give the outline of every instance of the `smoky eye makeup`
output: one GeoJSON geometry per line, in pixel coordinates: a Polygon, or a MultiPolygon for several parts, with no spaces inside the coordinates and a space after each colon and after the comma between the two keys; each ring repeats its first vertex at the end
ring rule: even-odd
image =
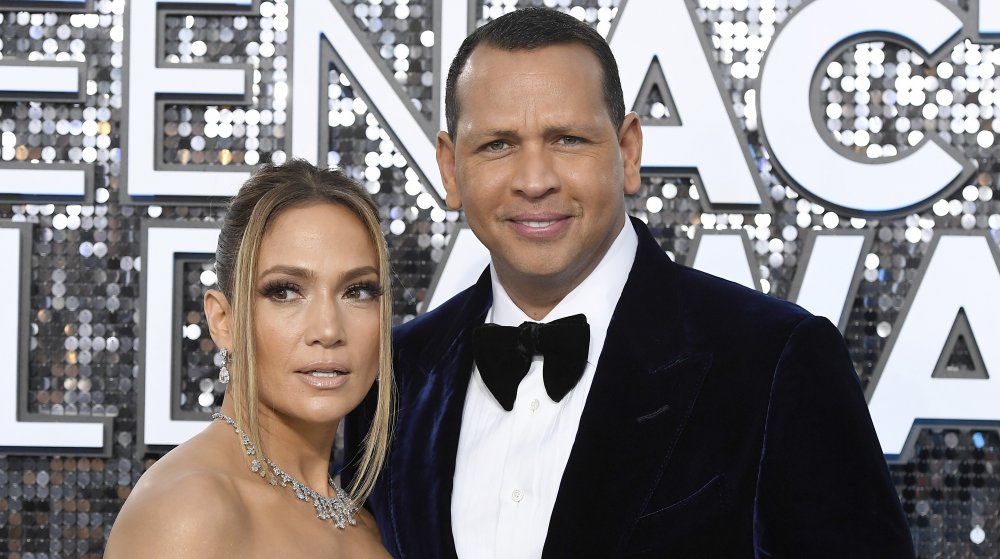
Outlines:
{"type": "Polygon", "coordinates": [[[363,280],[354,283],[347,287],[344,294],[346,298],[362,301],[374,300],[379,298],[383,295],[384,291],[379,283],[373,280],[363,280]]]}
{"type": "Polygon", "coordinates": [[[300,287],[296,284],[287,280],[279,279],[273,279],[265,282],[258,290],[258,294],[262,297],[279,302],[283,302],[291,300],[300,294],[300,287]]]}

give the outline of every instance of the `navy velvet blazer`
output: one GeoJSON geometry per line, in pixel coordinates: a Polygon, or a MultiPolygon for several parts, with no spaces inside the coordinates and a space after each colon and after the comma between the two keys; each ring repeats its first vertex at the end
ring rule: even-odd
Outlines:
{"type": "MultiPolygon", "coordinates": [[[[910,535],[869,416],[865,398],[840,333],[828,320],[814,317],[796,306],[671,262],[642,223],[633,219],[639,240],[636,258],[613,316],[550,521],[543,557],[810,558],[913,558],[910,535]]],[[[394,334],[398,411],[388,462],[367,505],[377,520],[386,548],[398,558],[454,558],[450,503],[463,404],[473,369],[471,341],[474,328],[483,323],[492,299],[488,272],[476,284],[433,311],[397,328],[394,334]]],[[[372,412],[370,398],[346,422],[347,457],[358,448],[372,412]]],[[[354,473],[349,466],[344,473],[346,483],[354,473]]]]}

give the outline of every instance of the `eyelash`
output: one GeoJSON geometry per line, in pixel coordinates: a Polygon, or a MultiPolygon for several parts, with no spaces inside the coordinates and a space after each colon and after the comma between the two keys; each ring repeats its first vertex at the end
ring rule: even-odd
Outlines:
{"type": "MultiPolygon", "coordinates": [[[[383,295],[383,290],[379,284],[375,282],[358,282],[347,287],[344,294],[353,299],[377,299],[383,295]]],[[[260,294],[264,297],[280,302],[288,302],[287,298],[277,297],[283,292],[291,292],[296,294],[300,294],[299,286],[289,282],[281,281],[276,281],[266,285],[260,290],[260,294]]]]}
{"type": "Polygon", "coordinates": [[[281,292],[292,292],[298,294],[299,292],[299,287],[293,283],[282,281],[276,281],[266,284],[260,291],[260,295],[279,302],[286,302],[287,299],[278,298],[277,295],[281,292]]]}
{"type": "MultiPolygon", "coordinates": [[[[482,150],[483,151],[491,153],[498,153],[510,145],[504,140],[494,140],[483,145],[482,150]]],[[[580,137],[568,135],[559,136],[558,142],[568,146],[576,146],[584,143],[584,140],[580,137]]]]}
{"type": "Polygon", "coordinates": [[[350,294],[355,298],[360,299],[363,297],[357,296],[353,296],[365,291],[369,299],[377,299],[383,295],[383,290],[379,284],[374,282],[359,282],[348,287],[345,292],[346,294],[350,294]]]}
{"type": "Polygon", "coordinates": [[[503,140],[494,140],[487,143],[482,147],[482,150],[487,152],[494,153],[498,152],[502,150],[508,146],[507,142],[503,140]]]}

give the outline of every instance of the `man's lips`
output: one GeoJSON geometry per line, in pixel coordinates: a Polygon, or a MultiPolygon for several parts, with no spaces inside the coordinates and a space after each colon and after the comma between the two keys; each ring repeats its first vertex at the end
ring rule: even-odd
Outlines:
{"type": "Polygon", "coordinates": [[[563,233],[568,226],[571,216],[563,214],[532,214],[513,216],[507,220],[513,227],[518,234],[535,239],[546,239],[555,237],[563,233]]]}
{"type": "Polygon", "coordinates": [[[542,228],[547,227],[557,222],[559,220],[525,220],[517,222],[531,228],[542,228]]]}

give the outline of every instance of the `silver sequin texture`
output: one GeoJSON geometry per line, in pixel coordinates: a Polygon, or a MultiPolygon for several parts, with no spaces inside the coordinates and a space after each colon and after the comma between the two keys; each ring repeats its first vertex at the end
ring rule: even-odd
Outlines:
{"type": "MultiPolygon", "coordinates": [[[[0,8],[0,53],[6,59],[68,59],[85,61],[85,102],[0,101],[0,162],[93,163],[95,204],[0,204],[0,218],[32,223],[27,408],[32,415],[114,418],[111,458],[0,455],[0,555],[14,557],[98,557],[123,498],[156,456],[137,455],[140,237],[141,221],[219,221],[219,204],[147,206],[120,204],[124,0],[94,0],[93,13],[37,12],[0,8]]],[[[915,214],[893,219],[852,219],[816,205],[781,180],[762,145],[753,108],[760,63],[775,32],[802,3],[798,0],[699,0],[690,4],[714,51],[708,56],[716,65],[775,211],[769,216],[705,211],[693,178],[646,174],[639,194],[628,199],[629,212],[646,221],[666,252],[680,261],[688,255],[695,228],[742,229],[749,233],[763,291],[785,297],[800,261],[805,234],[810,228],[870,230],[876,235],[846,334],[862,383],[868,383],[935,230],[956,228],[1000,235],[1000,206],[997,201],[998,50],[994,45],[962,42],[933,66],[904,45],[878,41],[849,46],[833,54],[822,74],[820,114],[831,146],[857,156],[880,158],[904,153],[927,134],[935,134],[979,163],[981,171],[952,195],[915,214]]],[[[254,13],[187,13],[171,8],[160,31],[165,62],[249,64],[255,69],[251,105],[164,103],[159,163],[193,169],[283,161],[287,156],[291,30],[288,2],[262,0],[254,13]]],[[[441,207],[387,133],[390,123],[380,121],[342,67],[333,62],[323,69],[326,93],[325,159],[361,181],[376,198],[394,262],[397,324],[415,315],[462,214],[441,207]]],[[[920,556],[987,557],[1000,553],[998,433],[987,430],[925,429],[919,435],[913,459],[891,468],[920,556]]],[[[434,2],[409,0],[329,0],[344,12],[422,118],[431,121],[438,78],[432,72],[434,2]]],[[[202,294],[215,283],[207,261],[179,261],[181,312],[174,327],[182,348],[176,411],[205,417],[218,408],[223,387],[217,383],[218,356],[200,308],[202,294]]],[[[617,0],[488,0],[472,6],[479,25],[521,5],[545,5],[569,12],[607,35],[620,6],[617,0]]],[[[655,90],[634,107],[650,121],[673,118],[665,92],[655,90]]],[[[969,366],[968,350],[958,347],[948,362],[958,368],[969,366]]]]}

